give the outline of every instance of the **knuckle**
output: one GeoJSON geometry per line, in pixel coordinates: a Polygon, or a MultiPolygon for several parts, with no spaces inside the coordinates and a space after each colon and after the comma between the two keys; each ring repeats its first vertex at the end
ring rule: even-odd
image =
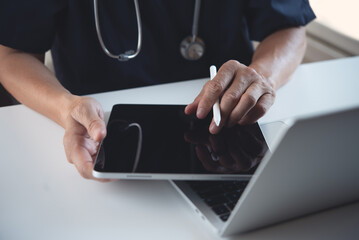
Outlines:
{"type": "Polygon", "coordinates": [[[74,109],[76,113],[80,114],[78,115],[83,115],[86,111],[87,110],[86,107],[85,103],[83,99],[81,99],[75,107],[75,109],[74,109]]]}
{"type": "Polygon", "coordinates": [[[256,104],[257,100],[253,95],[245,93],[243,96],[244,100],[250,104],[248,105],[254,106],[256,104]]]}
{"type": "Polygon", "coordinates": [[[274,99],[276,98],[276,93],[273,88],[268,88],[270,89],[266,92],[274,99]]]}
{"type": "Polygon", "coordinates": [[[223,87],[221,83],[217,81],[211,81],[207,83],[206,88],[207,92],[208,92],[215,95],[220,95],[222,93],[223,89],[223,87]]]}
{"type": "Polygon", "coordinates": [[[260,81],[258,82],[257,80],[257,84],[258,84],[260,88],[264,90],[264,94],[268,94],[270,97],[274,98],[276,97],[276,93],[274,89],[271,85],[271,84],[265,81],[260,81]]]}
{"type": "Polygon", "coordinates": [[[264,81],[259,80],[261,79],[256,79],[254,82],[255,85],[257,89],[262,91],[264,93],[270,93],[271,91],[271,89],[268,83],[264,81]]]}
{"type": "Polygon", "coordinates": [[[273,101],[272,99],[273,102],[276,97],[276,92],[272,89],[271,89],[267,91],[267,95],[268,94],[272,97],[273,101]]]}
{"type": "Polygon", "coordinates": [[[231,68],[237,68],[241,65],[239,61],[235,60],[229,60],[224,64],[227,66],[231,68]]]}
{"type": "Polygon", "coordinates": [[[230,92],[226,92],[224,96],[223,95],[222,100],[227,101],[225,102],[236,103],[239,101],[240,97],[240,93],[236,91],[228,91],[230,92]]]}
{"type": "Polygon", "coordinates": [[[75,119],[77,120],[81,115],[82,117],[83,111],[84,113],[84,108],[82,104],[78,103],[73,107],[73,108],[71,112],[71,116],[75,119]]]}
{"type": "Polygon", "coordinates": [[[256,80],[259,80],[259,76],[256,71],[252,68],[251,67],[247,67],[243,70],[243,74],[249,78],[256,80]]]}
{"type": "Polygon", "coordinates": [[[258,115],[262,116],[268,111],[268,107],[264,104],[257,104],[255,108],[255,110],[258,114],[258,115]]]}
{"type": "Polygon", "coordinates": [[[90,126],[88,128],[88,132],[92,132],[93,130],[94,129],[95,129],[96,124],[100,122],[100,120],[98,119],[95,119],[91,120],[88,126],[90,126]]]}
{"type": "Polygon", "coordinates": [[[87,97],[81,97],[77,99],[73,104],[72,112],[72,116],[76,119],[79,117],[86,115],[86,114],[89,110],[90,102],[91,102],[91,98],[87,97]]]}

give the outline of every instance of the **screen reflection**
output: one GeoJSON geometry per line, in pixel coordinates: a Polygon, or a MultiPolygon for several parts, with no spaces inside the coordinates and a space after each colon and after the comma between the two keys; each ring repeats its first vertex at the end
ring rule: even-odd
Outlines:
{"type": "Polygon", "coordinates": [[[244,126],[237,125],[231,128],[223,128],[219,134],[214,135],[209,133],[208,127],[202,127],[186,132],[184,136],[186,141],[194,145],[196,154],[205,169],[210,172],[225,173],[247,173],[251,171],[251,169],[258,165],[265,153],[268,149],[257,123],[252,125],[244,126]]]}

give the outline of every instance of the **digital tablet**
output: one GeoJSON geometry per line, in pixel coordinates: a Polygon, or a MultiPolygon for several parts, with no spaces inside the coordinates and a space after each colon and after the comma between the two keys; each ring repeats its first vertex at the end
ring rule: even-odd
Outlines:
{"type": "Polygon", "coordinates": [[[119,104],[113,106],[107,127],[107,135],[101,144],[94,165],[93,176],[97,178],[124,179],[210,180],[225,180],[250,178],[268,149],[267,145],[258,124],[242,126],[238,125],[231,128],[223,128],[219,134],[213,135],[208,131],[212,118],[210,113],[206,119],[199,120],[194,116],[189,116],[184,113],[185,105],[143,105],[119,104]]]}

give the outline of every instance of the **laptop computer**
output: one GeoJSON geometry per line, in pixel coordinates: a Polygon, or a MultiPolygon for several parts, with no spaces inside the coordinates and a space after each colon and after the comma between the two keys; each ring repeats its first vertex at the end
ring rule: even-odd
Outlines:
{"type": "Polygon", "coordinates": [[[325,209],[359,200],[359,108],[333,113],[294,120],[288,127],[276,127],[280,131],[269,143],[271,151],[267,153],[250,180],[245,181],[172,181],[173,185],[201,217],[207,223],[221,236],[231,235],[245,232],[291,219],[325,209]]]}

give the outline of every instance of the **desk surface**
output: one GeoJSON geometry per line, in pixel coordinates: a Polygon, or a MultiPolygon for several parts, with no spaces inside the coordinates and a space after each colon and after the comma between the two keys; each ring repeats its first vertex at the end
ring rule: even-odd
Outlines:
{"type": "MultiPolygon", "coordinates": [[[[186,204],[180,195],[165,181],[123,181],[108,183],[101,183],[82,179],[73,166],[67,163],[62,144],[63,129],[54,123],[24,106],[16,106],[0,108],[0,149],[1,153],[0,184],[1,193],[0,204],[0,239],[158,239],[219,239],[186,204]]],[[[267,115],[259,121],[263,123],[285,119],[289,117],[312,115],[359,106],[359,57],[303,65],[298,69],[290,82],[278,91],[276,102],[267,115]]],[[[338,239],[349,239],[359,232],[357,225],[359,221],[359,203],[346,206],[295,220],[240,236],[233,237],[233,239],[309,239],[313,238],[338,239]]],[[[114,103],[151,103],[188,104],[199,91],[206,79],[196,80],[92,95],[100,102],[107,114],[114,103]]]]}

